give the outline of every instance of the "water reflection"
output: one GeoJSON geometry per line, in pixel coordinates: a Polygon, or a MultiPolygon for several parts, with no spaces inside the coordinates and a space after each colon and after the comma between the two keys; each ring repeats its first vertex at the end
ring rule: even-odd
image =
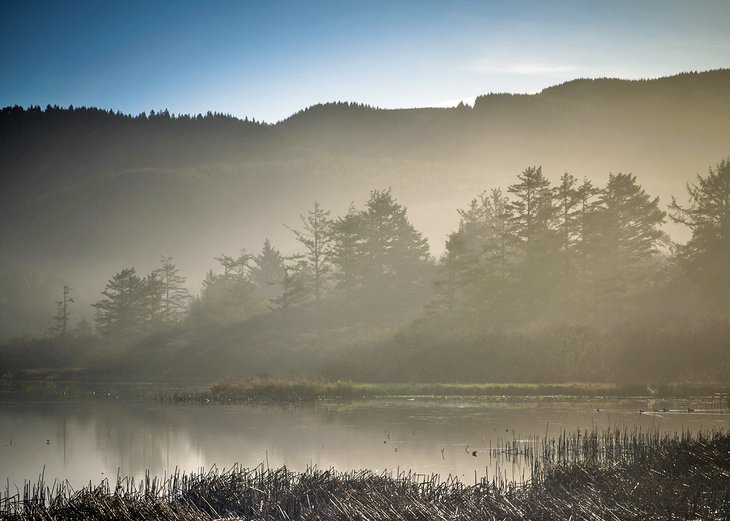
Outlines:
{"type": "Polygon", "coordinates": [[[563,431],[610,427],[652,429],[671,431],[728,428],[730,417],[725,401],[676,401],[648,400],[497,403],[463,400],[397,399],[309,407],[213,406],[174,406],[145,402],[89,401],[7,402],[0,405],[0,481],[10,484],[10,491],[44,472],[47,483],[66,478],[75,487],[119,475],[141,478],[146,470],[157,476],[176,470],[192,471],[212,466],[229,467],[236,462],[251,467],[264,463],[274,467],[285,465],[298,471],[313,465],[322,468],[388,470],[404,469],[426,474],[456,475],[467,481],[499,473],[507,479],[521,479],[530,468],[520,459],[498,454],[493,450],[507,441],[526,441],[546,435],[557,436],[563,431]]]}

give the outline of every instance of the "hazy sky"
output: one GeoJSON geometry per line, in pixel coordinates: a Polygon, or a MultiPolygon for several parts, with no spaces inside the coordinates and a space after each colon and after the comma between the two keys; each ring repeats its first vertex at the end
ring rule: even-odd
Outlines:
{"type": "Polygon", "coordinates": [[[133,113],[164,108],[176,113],[195,113],[213,110],[275,122],[313,103],[338,100],[357,101],[383,107],[403,107],[445,105],[491,91],[530,92],[577,77],[651,77],[730,66],[730,1],[641,1],[442,1],[258,1],[74,1],[3,0],[0,4],[0,105],[93,105],[133,113]]]}

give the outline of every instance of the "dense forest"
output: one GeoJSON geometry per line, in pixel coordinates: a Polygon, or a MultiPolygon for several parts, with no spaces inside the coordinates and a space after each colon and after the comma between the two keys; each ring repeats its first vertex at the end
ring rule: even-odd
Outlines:
{"type": "Polygon", "coordinates": [[[547,382],[588,380],[621,382],[726,380],[730,375],[727,352],[729,297],[728,137],[730,69],[638,81],[607,79],[570,81],[533,95],[490,94],[477,97],[473,106],[393,110],[342,102],[312,106],[274,124],[218,114],[178,115],[162,110],[134,115],[87,107],[6,107],[0,111],[0,374],[22,378],[44,375],[122,379],[204,379],[262,374],[355,379],[364,381],[547,382]]]}
{"type": "Polygon", "coordinates": [[[95,323],[74,319],[73,287],[65,286],[59,292],[52,326],[44,338],[7,341],[2,347],[6,374],[21,376],[48,369],[76,370],[81,375],[133,378],[208,378],[268,374],[393,381],[582,381],[660,382],[728,379],[730,371],[726,342],[730,324],[730,160],[724,159],[687,185],[685,194],[665,205],[646,191],[634,174],[612,173],[603,185],[565,173],[553,184],[538,165],[523,169],[508,186],[477,194],[459,213],[458,228],[449,234],[438,260],[391,190],[372,190],[365,204],[335,216],[316,201],[288,230],[296,247],[286,255],[267,239],[260,248],[219,254],[194,297],[173,258],[165,256],[150,273],[139,273],[130,265],[111,275],[95,304],[95,323]],[[670,220],[688,229],[687,242],[672,242],[662,226],[670,220]]]}
{"type": "MultiPolygon", "coordinates": [[[[709,163],[727,155],[727,122],[730,117],[730,70],[720,70],[642,81],[602,79],[572,81],[532,95],[488,94],[477,98],[473,107],[389,110],[342,102],[313,106],[275,124],[243,120],[222,114],[178,115],[162,110],[135,115],[85,107],[8,107],[0,112],[0,338],[39,334],[46,329],[60,287],[73,286],[76,317],[93,321],[100,286],[123,266],[135,266],[140,274],[153,271],[161,255],[172,256],[188,277],[187,290],[196,295],[213,256],[244,244],[254,250],[268,237],[282,252],[296,251],[296,238],[282,224],[294,224],[308,201],[316,201],[339,216],[346,213],[351,203],[363,208],[371,188],[389,188],[408,209],[410,222],[430,241],[432,255],[441,257],[446,236],[458,226],[460,217],[453,209],[465,207],[475,194],[510,185],[526,165],[542,165],[545,176],[555,185],[564,171],[604,186],[610,172],[635,173],[647,191],[668,202],[673,194],[686,204],[684,184],[709,163]]],[[[688,230],[668,219],[663,229],[680,243],[688,239],[688,230]]]]}

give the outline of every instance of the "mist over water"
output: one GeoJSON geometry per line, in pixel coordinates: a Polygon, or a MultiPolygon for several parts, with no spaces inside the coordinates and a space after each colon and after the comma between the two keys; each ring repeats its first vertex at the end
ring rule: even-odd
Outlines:
{"type": "Polygon", "coordinates": [[[216,466],[222,469],[237,464],[252,468],[260,464],[300,471],[312,466],[343,471],[362,469],[393,472],[410,470],[425,475],[455,476],[466,482],[498,474],[516,482],[530,477],[531,459],[525,455],[529,449],[538,455],[543,437],[556,438],[566,431],[611,429],[673,432],[728,429],[730,412],[720,400],[601,400],[487,402],[458,398],[450,399],[393,399],[347,404],[329,403],[318,407],[212,406],[173,406],[139,402],[79,401],[51,402],[46,401],[6,402],[0,408],[0,479],[12,489],[43,474],[46,484],[67,479],[74,488],[107,479],[114,485],[118,476],[142,480],[147,470],[154,476],[168,476],[176,470],[194,472],[216,466]]]}

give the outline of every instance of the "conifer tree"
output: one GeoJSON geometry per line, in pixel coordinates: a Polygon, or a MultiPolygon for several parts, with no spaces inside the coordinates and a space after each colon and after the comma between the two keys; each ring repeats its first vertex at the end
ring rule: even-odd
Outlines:
{"type": "Polygon", "coordinates": [[[311,292],[312,284],[311,278],[312,274],[309,263],[304,255],[299,254],[288,257],[284,259],[284,269],[283,290],[280,296],[272,301],[279,308],[283,310],[288,310],[310,300],[313,296],[311,292]]]}
{"type": "Polygon", "coordinates": [[[320,300],[328,285],[331,271],[332,220],[330,218],[330,212],[323,209],[318,202],[315,202],[313,210],[309,211],[306,217],[301,215],[302,230],[288,228],[294,233],[296,238],[305,249],[303,258],[306,263],[306,268],[310,273],[311,289],[315,299],[320,300]]]}
{"type": "Polygon", "coordinates": [[[558,207],[558,226],[560,237],[560,251],[563,258],[564,269],[569,273],[572,267],[574,254],[574,247],[580,232],[580,222],[579,218],[581,202],[580,194],[577,186],[577,178],[566,172],[560,177],[560,184],[554,188],[554,194],[558,207]]]}
{"type": "Polygon", "coordinates": [[[598,237],[595,232],[598,228],[596,216],[600,203],[597,199],[602,190],[595,186],[586,177],[581,184],[576,191],[579,202],[577,219],[578,223],[578,237],[576,248],[578,271],[577,283],[579,290],[579,302],[584,308],[587,303],[591,263],[595,261],[598,255],[597,247],[598,237]]]}
{"type": "Polygon", "coordinates": [[[206,273],[206,274],[201,284],[200,298],[204,299],[209,296],[214,289],[215,285],[219,280],[220,276],[215,274],[211,268],[206,273]]]}
{"type": "Polygon", "coordinates": [[[265,300],[260,290],[251,280],[248,264],[252,257],[243,250],[240,256],[236,258],[226,255],[222,255],[216,258],[224,269],[224,274],[215,274],[212,269],[207,272],[202,284],[199,298],[195,299],[190,307],[189,320],[206,325],[213,324],[225,324],[239,322],[266,311],[265,300]]]}
{"type": "Polygon", "coordinates": [[[577,179],[572,175],[566,172],[560,177],[560,182],[554,189],[554,198],[558,209],[556,217],[556,225],[559,261],[556,274],[559,278],[559,284],[556,290],[563,303],[572,303],[576,297],[577,285],[576,275],[581,226],[581,213],[582,203],[580,189],[577,185],[577,179]]]}
{"type": "Polygon", "coordinates": [[[554,202],[549,180],[543,175],[541,167],[529,167],[518,175],[518,182],[508,187],[508,192],[513,196],[508,205],[510,213],[510,225],[521,260],[519,279],[521,295],[517,298],[527,306],[542,305],[553,293],[558,282],[555,278],[558,240],[555,228],[558,209],[554,202]]]}
{"type": "Polygon", "coordinates": [[[144,281],[136,273],[133,267],[123,269],[109,280],[102,294],[106,297],[92,305],[96,308],[96,323],[98,331],[105,335],[122,334],[139,331],[143,322],[144,312],[143,302],[144,298],[144,281]]]}
{"type": "Polygon", "coordinates": [[[449,234],[445,246],[445,252],[440,261],[439,276],[435,281],[436,289],[444,298],[447,312],[451,314],[455,312],[458,304],[463,298],[461,293],[471,279],[472,253],[469,249],[463,232],[460,230],[449,234]]]}
{"type": "Polygon", "coordinates": [[[513,231],[520,242],[526,265],[531,267],[546,256],[554,245],[554,221],[557,212],[549,180],[543,175],[541,167],[529,167],[517,176],[519,182],[510,186],[507,191],[514,197],[510,200],[509,207],[512,214],[511,219],[513,231]]]}
{"type": "Polygon", "coordinates": [[[512,216],[508,198],[502,194],[501,189],[497,188],[491,191],[489,199],[489,233],[486,243],[483,248],[488,267],[487,271],[493,278],[497,278],[499,283],[503,288],[507,284],[511,259],[516,240],[511,228],[512,216]]]}
{"type": "Polygon", "coordinates": [[[658,196],[652,199],[637,182],[634,174],[610,174],[608,182],[599,197],[599,204],[594,217],[597,253],[595,267],[598,271],[594,277],[598,285],[595,289],[597,297],[606,304],[613,305],[623,303],[626,297],[639,293],[647,286],[652,272],[655,268],[649,260],[658,253],[659,246],[667,243],[667,237],[661,228],[666,216],[665,212],[660,209],[658,196]]]}
{"type": "Polygon", "coordinates": [[[352,291],[361,282],[360,278],[361,272],[360,268],[362,248],[364,219],[352,203],[346,215],[338,218],[332,224],[332,242],[331,259],[335,269],[333,274],[339,288],[347,292],[352,291]]]}
{"type": "Polygon", "coordinates": [[[186,278],[179,274],[179,270],[176,265],[172,262],[172,257],[168,257],[163,256],[161,260],[161,264],[159,268],[153,272],[161,285],[161,291],[162,321],[167,324],[180,322],[183,318],[189,304],[191,298],[189,292],[185,286],[186,278]]]}
{"type": "Polygon", "coordinates": [[[375,190],[371,192],[370,198],[362,215],[364,221],[362,247],[362,257],[364,278],[370,287],[382,289],[423,284],[424,269],[430,265],[430,254],[427,240],[415,229],[406,216],[406,209],[397,203],[389,189],[384,191],[375,190]]]}
{"type": "Polygon", "coordinates": [[[681,265],[692,280],[701,284],[704,290],[730,304],[730,226],[730,159],[726,159],[717,164],[715,168],[710,168],[706,176],[697,176],[697,183],[688,183],[686,187],[689,198],[688,206],[682,207],[674,197],[670,206],[672,221],[686,225],[691,230],[692,236],[686,244],[678,247],[678,255],[681,265]]]}
{"type": "Polygon", "coordinates": [[[153,272],[143,277],[140,292],[141,320],[141,329],[148,331],[155,329],[165,321],[165,311],[163,303],[164,293],[164,287],[163,282],[159,274],[155,270],[153,272]]]}
{"type": "Polygon", "coordinates": [[[67,336],[68,326],[71,314],[70,305],[74,300],[71,296],[70,292],[71,290],[70,286],[64,284],[62,299],[55,302],[56,306],[56,313],[52,316],[54,323],[51,329],[51,332],[64,338],[67,336]]]}
{"type": "Polygon", "coordinates": [[[446,253],[442,259],[440,271],[442,278],[437,281],[437,288],[446,288],[448,295],[449,309],[453,310],[456,305],[466,310],[477,313],[488,312],[493,313],[497,308],[504,307],[507,281],[507,266],[511,248],[507,209],[508,200],[497,187],[489,193],[483,192],[471,201],[467,209],[457,211],[461,217],[458,231],[450,235],[446,245],[446,253]]]}
{"type": "Polygon", "coordinates": [[[284,263],[284,259],[279,251],[272,246],[268,238],[264,242],[261,253],[253,259],[255,263],[251,269],[251,278],[254,284],[256,284],[262,293],[271,303],[281,296],[284,290],[285,268],[284,263]]]}

